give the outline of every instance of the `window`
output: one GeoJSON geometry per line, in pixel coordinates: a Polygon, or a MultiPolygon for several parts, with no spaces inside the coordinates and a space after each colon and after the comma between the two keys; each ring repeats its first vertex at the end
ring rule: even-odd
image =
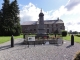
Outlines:
{"type": "Polygon", "coordinates": [[[62,26],[60,26],[60,29],[62,29],[62,26]]]}
{"type": "Polygon", "coordinates": [[[49,24],[47,24],[47,27],[49,27],[49,24]]]}
{"type": "Polygon", "coordinates": [[[53,23],[52,26],[53,28],[53,23]]]}
{"type": "Polygon", "coordinates": [[[36,29],[33,30],[36,31],[36,29]]]}
{"type": "Polygon", "coordinates": [[[32,29],[29,30],[32,31],[32,29]]]}

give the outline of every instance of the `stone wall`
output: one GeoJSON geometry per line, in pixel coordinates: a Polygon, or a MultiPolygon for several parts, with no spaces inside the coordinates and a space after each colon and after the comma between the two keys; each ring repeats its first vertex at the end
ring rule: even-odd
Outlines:
{"type": "MultiPolygon", "coordinates": [[[[65,30],[65,28],[64,23],[58,23],[56,27],[56,24],[46,24],[44,25],[46,33],[53,33],[57,28],[60,34],[61,32],[61,30],[65,30]],[[47,31],[48,30],[50,31],[47,31]]],[[[22,29],[22,33],[25,33],[23,32],[28,33],[37,33],[37,31],[38,27],[37,29],[38,25],[21,25],[22,29]]]]}

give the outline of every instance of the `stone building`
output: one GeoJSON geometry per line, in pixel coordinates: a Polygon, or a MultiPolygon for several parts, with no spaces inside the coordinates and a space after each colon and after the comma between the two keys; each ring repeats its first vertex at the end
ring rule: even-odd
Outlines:
{"type": "MultiPolygon", "coordinates": [[[[44,20],[44,29],[46,33],[54,33],[57,29],[60,35],[61,31],[61,30],[65,30],[64,22],[60,19],[58,18],[55,20],[44,20]]],[[[22,33],[37,33],[38,30],[39,20],[37,21],[27,21],[22,23],[21,25],[22,29],[22,33]]]]}

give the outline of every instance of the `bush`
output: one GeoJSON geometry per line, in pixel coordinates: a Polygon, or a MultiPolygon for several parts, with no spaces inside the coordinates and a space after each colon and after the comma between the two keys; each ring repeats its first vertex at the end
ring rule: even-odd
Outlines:
{"type": "Polygon", "coordinates": [[[80,60],[80,52],[78,52],[74,58],[74,60],[80,60]]]}
{"type": "Polygon", "coordinates": [[[75,31],[71,33],[75,34],[79,34],[78,33],[77,31],[75,31]]]}
{"type": "Polygon", "coordinates": [[[74,36],[80,37],[80,35],[76,35],[74,36]]]}
{"type": "Polygon", "coordinates": [[[20,34],[23,35],[23,33],[20,34]]]}
{"type": "Polygon", "coordinates": [[[49,33],[49,35],[53,35],[53,33],[49,33]]]}
{"type": "Polygon", "coordinates": [[[67,31],[62,31],[62,36],[67,36],[67,31]]]}
{"type": "Polygon", "coordinates": [[[57,34],[60,35],[62,34],[57,34]]]}

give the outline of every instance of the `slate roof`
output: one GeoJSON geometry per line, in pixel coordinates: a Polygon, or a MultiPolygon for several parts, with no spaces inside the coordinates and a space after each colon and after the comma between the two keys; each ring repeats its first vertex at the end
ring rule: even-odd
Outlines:
{"type": "Polygon", "coordinates": [[[37,21],[26,21],[21,24],[22,25],[33,25],[37,24],[37,21]]]}
{"type": "MultiPolygon", "coordinates": [[[[59,23],[65,23],[61,20],[44,20],[44,24],[48,24],[59,23]]],[[[27,21],[25,22],[24,22],[20,25],[32,25],[39,24],[39,22],[37,21],[27,21]]]]}

